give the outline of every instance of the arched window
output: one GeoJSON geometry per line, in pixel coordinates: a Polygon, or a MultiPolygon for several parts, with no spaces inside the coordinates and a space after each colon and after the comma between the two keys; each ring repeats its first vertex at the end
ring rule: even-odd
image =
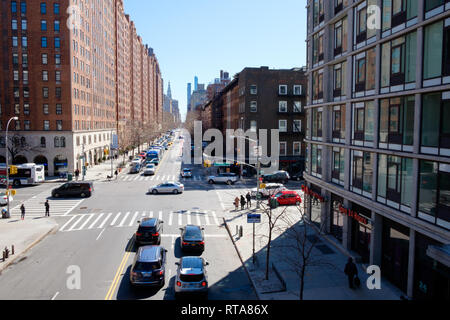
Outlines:
{"type": "Polygon", "coordinates": [[[59,137],[55,137],[54,140],[54,146],[55,148],[59,148],[60,146],[60,141],[59,137]]]}
{"type": "Polygon", "coordinates": [[[21,137],[20,141],[21,145],[21,147],[24,147],[26,145],[26,141],[25,137],[21,137]]]}
{"type": "Polygon", "coordinates": [[[40,141],[41,145],[41,148],[46,148],[46,138],[45,137],[41,137],[40,141]]]}
{"type": "Polygon", "coordinates": [[[65,148],[66,146],[66,141],[65,137],[61,137],[60,140],[60,147],[65,148]]]}

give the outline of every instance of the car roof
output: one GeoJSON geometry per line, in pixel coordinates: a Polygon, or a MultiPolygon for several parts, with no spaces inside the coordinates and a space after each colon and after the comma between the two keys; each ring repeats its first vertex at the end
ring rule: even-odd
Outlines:
{"type": "Polygon", "coordinates": [[[146,218],[141,221],[140,226],[148,227],[152,227],[156,226],[156,224],[158,220],[157,218],[146,218]]]}
{"type": "Polygon", "coordinates": [[[159,257],[160,250],[161,246],[143,246],[145,247],[140,247],[137,254],[137,261],[144,262],[149,262],[158,261],[159,257]]]}

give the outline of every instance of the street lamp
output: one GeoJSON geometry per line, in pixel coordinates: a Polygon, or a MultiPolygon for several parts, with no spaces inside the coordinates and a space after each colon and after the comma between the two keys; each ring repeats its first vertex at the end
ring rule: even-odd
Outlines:
{"type": "Polygon", "coordinates": [[[5,139],[6,155],[6,176],[7,204],[7,210],[8,216],[10,213],[10,203],[9,198],[10,200],[9,181],[9,164],[8,157],[9,159],[8,144],[8,129],[11,122],[12,120],[17,121],[18,119],[17,115],[16,117],[12,117],[8,122],[6,128],[6,132],[5,136],[6,140],[5,139]]]}

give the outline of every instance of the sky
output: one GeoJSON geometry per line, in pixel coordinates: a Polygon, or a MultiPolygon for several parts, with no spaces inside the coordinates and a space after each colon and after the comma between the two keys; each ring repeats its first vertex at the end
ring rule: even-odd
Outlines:
{"type": "Polygon", "coordinates": [[[246,67],[256,67],[265,66],[278,69],[289,69],[306,65],[306,0],[151,0],[124,0],[125,11],[135,23],[138,33],[146,44],[153,48],[158,60],[164,81],[164,92],[167,93],[167,85],[170,80],[173,98],[179,101],[180,111],[184,120],[187,108],[187,83],[191,82],[193,87],[194,77],[198,75],[199,83],[204,83],[205,87],[220,75],[220,69],[229,72],[231,78],[246,67]]]}

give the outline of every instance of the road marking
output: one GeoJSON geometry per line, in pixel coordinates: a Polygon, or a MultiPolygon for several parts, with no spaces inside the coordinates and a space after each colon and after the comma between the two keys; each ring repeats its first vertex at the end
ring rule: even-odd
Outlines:
{"type": "Polygon", "coordinates": [[[74,230],[74,229],[79,222],[85,217],[83,216],[79,216],[79,219],[74,223],[70,229],[67,230],[70,231],[74,230]]]}
{"type": "Polygon", "coordinates": [[[150,179],[150,181],[153,181],[155,178],[154,174],[150,179]]]}
{"type": "Polygon", "coordinates": [[[59,231],[63,231],[65,227],[71,223],[74,218],[75,220],[76,216],[72,216],[66,223],[66,224],[63,225],[59,230],[59,231]]]}
{"type": "Polygon", "coordinates": [[[131,253],[131,248],[133,247],[134,243],[134,237],[130,242],[126,250],[127,251],[124,255],[118,269],[111,285],[109,289],[105,298],[105,300],[111,300],[116,288],[119,281],[120,276],[122,273],[126,263],[131,253]]]}
{"type": "Polygon", "coordinates": [[[219,225],[219,221],[218,220],[215,212],[213,210],[212,212],[213,218],[215,222],[216,225],[219,225]]]}
{"type": "Polygon", "coordinates": [[[150,211],[149,214],[149,218],[153,218],[153,211],[150,211]]]}
{"type": "Polygon", "coordinates": [[[106,218],[98,228],[98,229],[103,228],[107,221],[111,217],[112,213],[109,213],[106,218]]]}
{"type": "Polygon", "coordinates": [[[56,298],[59,294],[59,292],[56,292],[54,296],[53,296],[51,300],[52,300],[52,301],[56,299],[56,298]]]}
{"type": "Polygon", "coordinates": [[[173,216],[173,212],[170,212],[169,216],[169,220],[168,225],[171,226],[172,224],[173,216]]]}
{"type": "Polygon", "coordinates": [[[124,215],[126,216],[122,219],[121,223],[116,227],[122,227],[125,222],[125,221],[129,215],[131,213],[129,212],[128,212],[124,215]]]}
{"type": "Polygon", "coordinates": [[[120,216],[121,214],[121,212],[119,212],[114,219],[110,225],[113,226],[120,216]]]}
{"type": "Polygon", "coordinates": [[[190,213],[191,215],[190,211],[187,211],[187,219],[188,223],[186,224],[190,225],[191,223],[191,217],[190,213]]]}
{"type": "Polygon", "coordinates": [[[182,224],[182,214],[179,213],[178,216],[178,225],[181,226],[182,224]]]}
{"type": "Polygon", "coordinates": [[[216,193],[219,199],[219,203],[221,204],[223,211],[226,211],[226,209],[220,194],[218,191],[217,187],[215,186],[213,186],[216,191],[216,193]]]}
{"type": "Polygon", "coordinates": [[[133,226],[134,222],[137,217],[139,213],[137,210],[131,220],[129,225],[130,227],[133,226]]]}
{"type": "Polygon", "coordinates": [[[159,220],[162,221],[163,220],[162,215],[163,217],[163,212],[161,211],[159,211],[159,220]]]}
{"type": "Polygon", "coordinates": [[[97,218],[90,226],[88,229],[92,229],[94,226],[101,218],[104,214],[105,213],[101,213],[97,218]]]}
{"type": "Polygon", "coordinates": [[[97,242],[101,236],[106,229],[105,227],[100,233],[96,239],[97,242]]]}
{"type": "Polygon", "coordinates": [[[175,236],[172,236],[171,249],[173,252],[175,242],[175,238],[176,240],[175,236]]]}
{"type": "Polygon", "coordinates": [[[146,216],[146,211],[143,211],[142,216],[142,217],[146,216]]]}
{"type": "Polygon", "coordinates": [[[84,199],[80,201],[75,205],[68,211],[62,216],[66,216],[71,212],[84,201],[84,199]]]}
{"type": "Polygon", "coordinates": [[[93,218],[94,214],[90,214],[88,218],[79,229],[80,230],[82,230],[89,222],[92,218],[93,218]]]}
{"type": "Polygon", "coordinates": [[[196,216],[197,220],[197,225],[199,225],[200,227],[201,223],[199,214],[198,212],[196,216]]]}
{"type": "Polygon", "coordinates": [[[210,222],[208,214],[206,213],[204,216],[206,221],[206,225],[210,225],[210,222]]]}

